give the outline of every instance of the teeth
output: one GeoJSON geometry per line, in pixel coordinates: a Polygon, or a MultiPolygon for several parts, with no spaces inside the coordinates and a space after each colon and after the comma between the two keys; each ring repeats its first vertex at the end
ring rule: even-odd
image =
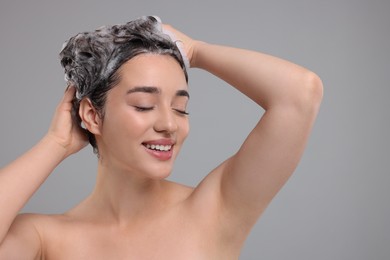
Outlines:
{"type": "Polygon", "coordinates": [[[144,145],[149,149],[161,151],[167,151],[171,150],[172,146],[173,145],[157,145],[151,144],[153,145],[148,144],[144,145]]]}

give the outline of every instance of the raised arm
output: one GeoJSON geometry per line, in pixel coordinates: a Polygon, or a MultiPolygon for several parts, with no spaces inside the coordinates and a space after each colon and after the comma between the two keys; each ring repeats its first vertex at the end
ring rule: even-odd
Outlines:
{"type": "Polygon", "coordinates": [[[265,111],[258,123],[242,145],[238,152],[213,171],[201,184],[198,189],[201,198],[206,198],[210,194],[220,196],[218,203],[229,221],[229,226],[238,226],[241,230],[245,225],[249,230],[272,199],[285,183],[294,171],[302,155],[319,108],[322,97],[322,83],[318,76],[304,68],[284,60],[257,52],[205,43],[193,40],[170,27],[166,27],[175,32],[177,38],[183,42],[190,61],[191,66],[205,70],[215,75],[233,86],[261,106],[265,111]]]}
{"type": "Polygon", "coordinates": [[[29,151],[11,163],[0,170],[0,259],[12,259],[10,253],[16,253],[18,248],[22,254],[29,254],[28,250],[39,250],[33,245],[37,245],[38,234],[30,224],[28,218],[22,216],[16,219],[18,213],[30,198],[60,162],[71,154],[76,152],[83,148],[87,143],[86,137],[81,132],[81,131],[72,125],[71,114],[71,103],[75,90],[74,88],[69,88],[66,92],[62,101],[58,106],[50,128],[45,137],[29,151]]]}
{"type": "Polygon", "coordinates": [[[265,112],[238,152],[221,167],[221,192],[224,204],[228,208],[239,214],[243,214],[245,219],[249,217],[255,220],[268,204],[294,171],[301,157],[318,110],[322,94],[322,85],[320,79],[313,73],[301,67],[286,61],[267,55],[255,52],[202,43],[198,43],[195,50],[193,64],[214,74],[232,85],[264,108],[265,112]]]}

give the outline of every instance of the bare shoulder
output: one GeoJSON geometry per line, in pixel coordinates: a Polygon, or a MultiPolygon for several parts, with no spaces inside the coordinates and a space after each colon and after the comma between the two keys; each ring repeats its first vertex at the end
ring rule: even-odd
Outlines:
{"type": "Polygon", "coordinates": [[[38,214],[23,213],[18,215],[13,222],[4,240],[0,246],[0,259],[41,259],[42,255],[42,249],[43,247],[42,240],[45,229],[50,227],[48,220],[52,220],[56,219],[48,215],[38,214]]]}
{"type": "Polygon", "coordinates": [[[64,214],[48,214],[26,213],[22,213],[17,216],[12,226],[11,227],[11,231],[17,230],[21,230],[30,229],[35,231],[39,235],[41,240],[44,233],[47,230],[57,225],[61,225],[70,219],[64,214]]]}
{"type": "Polygon", "coordinates": [[[41,232],[40,227],[41,226],[45,226],[43,225],[39,224],[44,222],[48,217],[47,215],[27,213],[22,213],[17,216],[13,222],[9,230],[7,237],[19,237],[24,240],[28,239],[32,241],[33,243],[35,239],[40,239],[41,232]]]}
{"type": "Polygon", "coordinates": [[[180,183],[169,181],[165,181],[166,189],[168,191],[169,195],[172,200],[173,203],[179,203],[188,199],[192,194],[194,190],[194,188],[180,183]]]}
{"type": "Polygon", "coordinates": [[[24,239],[30,239],[32,240],[37,239],[41,240],[43,232],[47,229],[51,227],[51,225],[55,223],[60,224],[61,220],[64,219],[64,216],[58,215],[52,215],[29,213],[21,213],[16,217],[11,226],[8,233],[8,237],[20,237],[24,239]]]}
{"type": "Polygon", "coordinates": [[[84,233],[88,234],[91,228],[86,228],[88,222],[87,218],[77,214],[71,214],[68,212],[61,214],[27,214],[25,217],[27,222],[33,225],[39,235],[40,243],[40,258],[36,259],[64,259],[60,257],[67,257],[67,252],[72,251],[67,247],[63,247],[66,245],[70,245],[72,239],[74,240],[79,237],[84,233]]]}
{"type": "Polygon", "coordinates": [[[53,222],[57,221],[61,221],[61,219],[64,219],[64,215],[60,214],[48,214],[30,213],[20,213],[15,220],[15,222],[18,222],[23,223],[29,225],[34,225],[39,231],[39,225],[40,227],[43,223],[47,223],[47,221],[51,221],[53,222]]]}
{"type": "Polygon", "coordinates": [[[31,232],[35,232],[38,238],[41,245],[44,243],[46,234],[51,232],[53,230],[57,231],[63,227],[65,223],[70,221],[69,217],[63,214],[43,214],[29,213],[19,214],[15,221],[13,227],[15,224],[15,231],[20,230],[20,232],[25,232],[27,229],[31,232]]]}
{"type": "Polygon", "coordinates": [[[220,181],[222,177],[223,172],[226,167],[228,160],[226,160],[210,172],[206,176],[195,188],[193,188],[191,193],[189,197],[189,201],[195,205],[193,206],[198,206],[204,208],[207,206],[213,207],[217,206],[220,202],[220,192],[221,194],[220,185],[220,181]]]}
{"type": "Polygon", "coordinates": [[[226,210],[226,204],[222,195],[222,180],[229,167],[229,163],[233,157],[230,157],[223,162],[210,172],[206,176],[194,189],[189,199],[189,204],[191,205],[192,211],[200,219],[207,220],[210,228],[218,235],[218,239],[226,247],[239,250],[244,242],[250,231],[251,226],[246,223],[245,220],[238,219],[237,215],[232,215],[230,211],[226,210]]]}

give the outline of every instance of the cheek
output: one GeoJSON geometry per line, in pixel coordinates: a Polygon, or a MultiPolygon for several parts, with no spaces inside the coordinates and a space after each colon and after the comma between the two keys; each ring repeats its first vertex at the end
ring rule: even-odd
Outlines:
{"type": "Polygon", "coordinates": [[[190,126],[189,121],[187,118],[186,120],[184,120],[182,124],[181,131],[183,139],[184,140],[186,139],[188,135],[190,130],[190,126]]]}
{"type": "Polygon", "coordinates": [[[136,137],[142,135],[150,126],[150,120],[145,115],[141,115],[140,113],[135,111],[131,111],[131,108],[126,108],[119,111],[118,110],[107,113],[105,119],[103,123],[103,132],[109,135],[113,138],[117,138],[136,137]]]}

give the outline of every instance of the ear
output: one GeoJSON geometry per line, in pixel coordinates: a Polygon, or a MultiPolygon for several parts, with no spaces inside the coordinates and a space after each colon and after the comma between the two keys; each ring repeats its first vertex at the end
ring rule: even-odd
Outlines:
{"type": "Polygon", "coordinates": [[[102,121],[98,113],[92,103],[89,98],[85,98],[80,101],[79,114],[80,117],[83,123],[87,130],[93,134],[100,134],[100,129],[102,121]]]}

